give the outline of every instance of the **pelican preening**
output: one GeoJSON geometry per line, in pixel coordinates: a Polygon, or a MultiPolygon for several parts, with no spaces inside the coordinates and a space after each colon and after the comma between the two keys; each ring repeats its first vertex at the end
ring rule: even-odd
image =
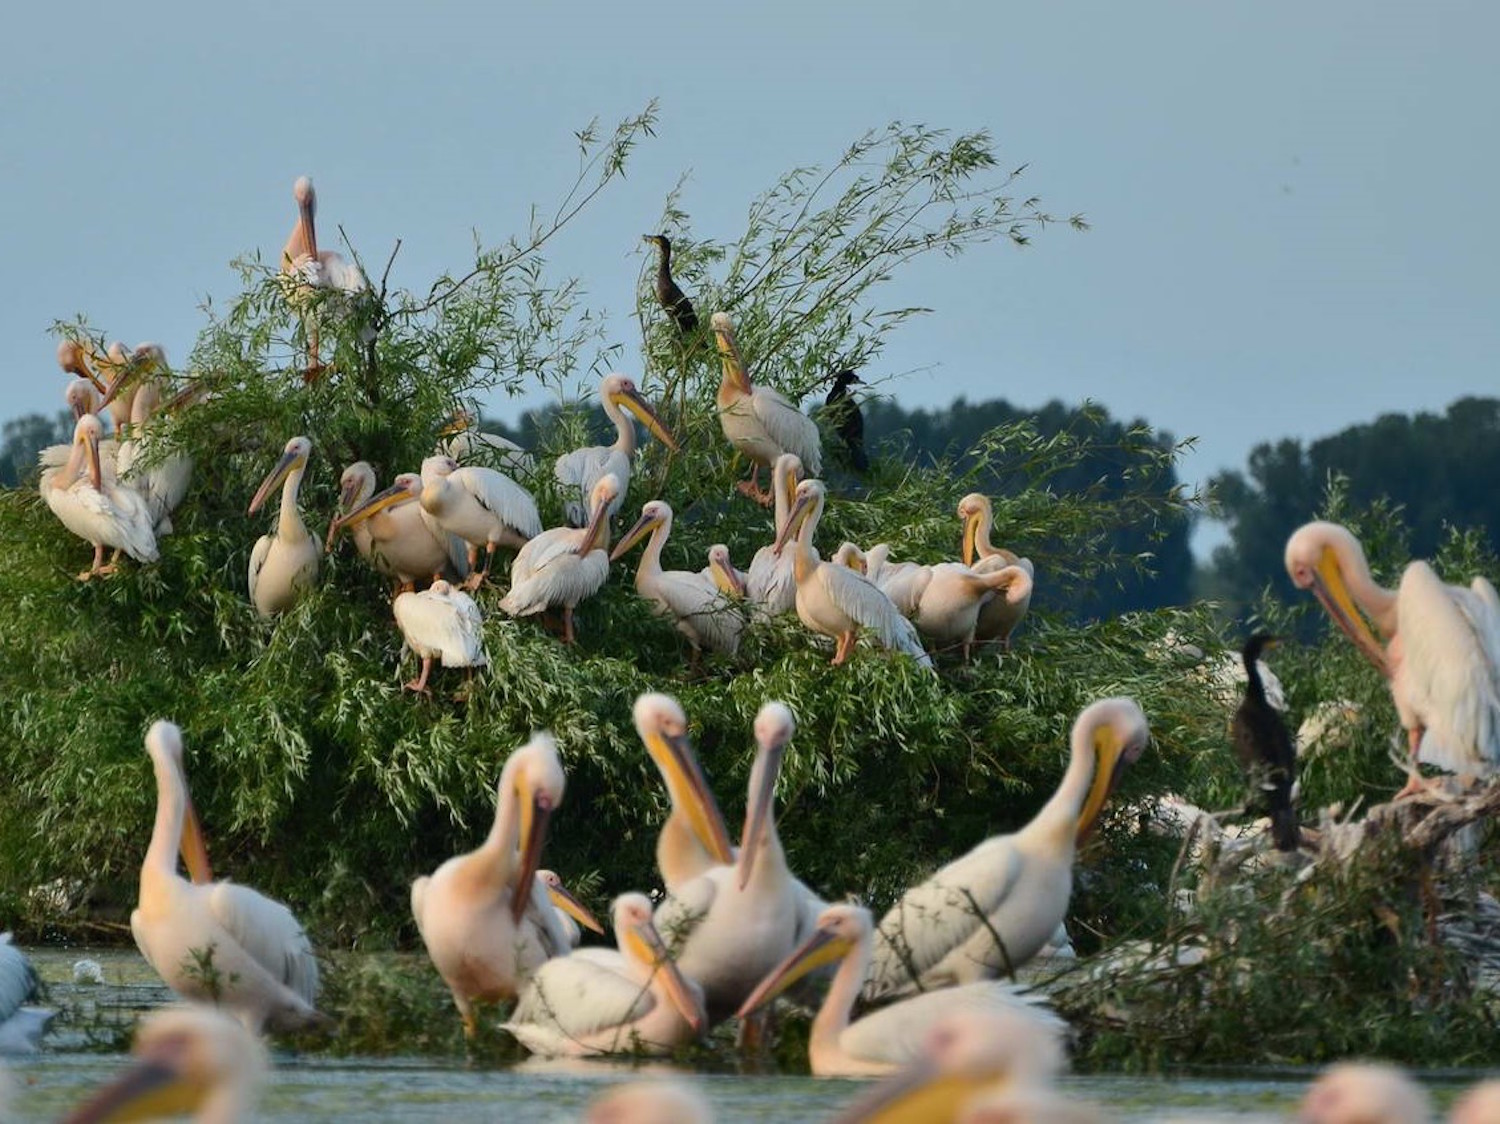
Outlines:
{"type": "Polygon", "coordinates": [[[102,426],[97,417],[86,412],[75,424],[72,452],[62,468],[42,476],[41,491],[50,509],[69,530],[95,547],[92,568],[77,575],[80,581],[115,572],[116,562],[103,563],[107,546],[143,562],[154,562],[159,558],[149,507],[136,491],[105,475],[101,462],[102,426]]]}
{"type": "Polygon", "coordinates": [[[423,460],[421,506],[441,531],[458,536],[468,544],[468,561],[471,572],[465,586],[476,589],[488,574],[497,546],[518,549],[543,529],[536,504],[530,493],[502,473],[480,466],[460,467],[452,457],[438,456],[423,460]],[[486,550],[484,568],[475,569],[480,546],[486,550]]]}
{"type": "Polygon", "coordinates": [[[751,604],[766,615],[774,616],[793,611],[795,607],[797,587],[794,554],[776,549],[790,516],[794,492],[801,480],[803,472],[802,462],[796,454],[784,453],[776,458],[771,470],[774,510],[772,543],[760,548],[752,558],[747,579],[747,596],[751,604]]]}
{"type": "Polygon", "coordinates": [[[657,439],[675,452],[678,448],[676,441],[629,377],[613,372],[603,378],[600,385],[600,403],[606,415],[616,428],[617,438],[612,445],[580,448],[558,457],[553,472],[567,495],[566,518],[572,526],[582,526],[588,515],[591,494],[598,482],[607,475],[616,476],[618,490],[608,509],[609,517],[617,513],[627,493],[637,445],[636,433],[631,415],[640,420],[657,439]]]}
{"type": "Polygon", "coordinates": [[[513,997],[547,959],[568,951],[570,941],[549,899],[536,896],[536,875],[548,821],[562,801],[565,778],[552,736],[540,732],[509,756],[498,781],[495,819],[486,840],[472,852],[450,858],[431,875],[417,878],[411,885],[411,910],[432,962],[449,987],[470,1038],[477,1032],[475,1005],[513,997]]]}
{"type": "Polygon", "coordinates": [[[299,435],[288,441],[278,462],[260,485],[250,503],[247,514],[254,515],[277,487],[281,486],[281,500],[276,529],[258,540],[251,554],[248,577],[249,594],[261,617],[272,617],[290,608],[316,582],[320,552],[318,542],[308,533],[297,506],[298,492],[306,470],[312,446],[308,438],[299,435]]]}
{"type": "Polygon", "coordinates": [[[698,330],[699,322],[694,306],[675,281],[671,272],[672,243],[666,234],[648,234],[642,236],[643,240],[656,246],[659,252],[658,266],[654,284],[654,292],[659,303],[668,313],[679,333],[685,337],[698,330]]]}
{"type": "Polygon", "coordinates": [[[637,542],[649,534],[650,538],[637,569],[635,584],[638,593],[671,620],[692,646],[695,654],[704,648],[733,655],[737,651],[746,622],[738,607],[722,590],[726,585],[744,592],[737,575],[720,566],[716,575],[707,580],[697,571],[663,570],[660,555],[672,529],[673,510],[665,501],[653,500],[644,505],[639,519],[614,548],[609,560],[617,560],[637,542]]]}
{"type": "Polygon", "coordinates": [[[420,592],[401,592],[393,601],[394,617],[407,645],[422,662],[419,676],[403,685],[418,694],[430,693],[427,683],[434,660],[441,660],[442,666],[469,668],[487,666],[488,660],[483,648],[483,621],[479,608],[472,598],[446,581],[439,579],[427,590],[420,592]]]}
{"type": "Polygon", "coordinates": [[[1056,791],[1034,818],[1016,833],[991,837],[905,894],[881,919],[865,997],[872,1000],[993,977],[1022,965],[1038,953],[1065,917],[1072,890],[1072,867],[1078,843],[1086,837],[1127,766],[1140,757],[1150,736],[1141,707],[1129,698],[1099,700],[1083,710],[1073,725],[1069,765],[1056,791]]]}
{"type": "Polygon", "coordinates": [[[469,576],[468,547],[461,538],[440,528],[420,503],[424,488],[421,477],[413,473],[398,474],[389,488],[377,493],[374,470],[364,461],[348,466],[341,478],[341,508],[345,513],[330,528],[325,549],[331,549],[337,529],[349,529],[358,549],[380,572],[396,577],[402,589],[414,588],[416,582],[446,576],[456,580],[469,576]]]}
{"type": "Polygon", "coordinates": [[[563,609],[563,638],[566,643],[574,643],[573,611],[579,602],[600,590],[608,578],[609,508],[623,491],[617,477],[608,473],[593,486],[590,495],[590,518],[586,528],[556,528],[540,533],[522,547],[511,566],[512,587],[498,606],[510,616],[532,615],[560,605],[563,609]]]}
{"type": "Polygon", "coordinates": [[[1491,776],[1500,766],[1500,596],[1484,577],[1475,577],[1468,588],[1443,583],[1425,560],[1407,564],[1396,591],[1385,589],[1374,582],[1357,538],[1341,525],[1315,521],[1296,530],[1286,543],[1285,564],[1296,587],[1311,590],[1344,632],[1388,679],[1392,697],[1407,736],[1413,772],[1401,796],[1421,786],[1415,767],[1419,760],[1465,775],[1491,776]],[[1366,616],[1385,639],[1384,649],[1366,622],[1366,616]]]}
{"type": "MultiPolygon", "coordinates": [[[[919,632],[939,648],[960,647],[966,659],[977,639],[981,615],[995,600],[1004,603],[1006,613],[1017,619],[1025,612],[1032,596],[1032,577],[1029,566],[1015,565],[972,567],[965,563],[947,562],[928,565],[889,561],[890,545],[882,543],[870,549],[859,568],[916,627],[919,632]]],[[[842,544],[843,564],[860,561],[858,548],[850,544],[842,544]]]]}
{"type": "MultiPolygon", "coordinates": [[[[193,469],[192,458],[182,451],[153,456],[152,445],[160,439],[160,420],[166,409],[162,394],[162,380],[154,373],[148,373],[139,383],[132,400],[129,438],[118,446],[117,469],[121,482],[136,489],[145,501],[152,516],[154,533],[159,537],[172,533],[171,515],[186,495],[193,469]]],[[[164,367],[165,361],[159,345],[145,344],[138,348],[132,369],[164,367]]],[[[104,396],[104,402],[109,403],[131,370],[121,372],[104,396]]]]}
{"type": "Polygon", "coordinates": [[[504,1026],[533,1054],[579,1056],[618,1053],[664,1053],[699,1036],[707,1024],[701,989],[678,969],[653,922],[650,900],[640,893],[625,893],[616,899],[611,913],[619,951],[591,948],[550,959],[537,970],[504,1026]]]}
{"type": "Polygon", "coordinates": [[[810,476],[818,476],[822,471],[820,438],[816,424],[783,396],[768,386],[753,386],[735,339],[733,321],[727,313],[717,311],[711,319],[722,366],[722,376],[716,402],[723,431],[731,444],[752,462],[751,477],[738,485],[741,491],[762,503],[770,503],[772,497],[759,489],[758,474],[762,467],[769,467],[782,453],[795,453],[810,476]]]}
{"type": "Polygon", "coordinates": [[[1231,729],[1234,749],[1255,790],[1262,794],[1270,816],[1273,840],[1280,851],[1295,851],[1299,844],[1300,832],[1293,803],[1293,789],[1296,772],[1296,751],[1282,714],[1268,700],[1259,669],[1261,653],[1277,644],[1277,638],[1265,633],[1254,633],[1243,646],[1242,657],[1247,679],[1246,692],[1233,717],[1231,729]]]}
{"type": "Polygon", "coordinates": [[[291,1031],[326,1025],[330,1021],[315,1008],[319,986],[317,962],[303,929],[286,906],[238,883],[214,882],[183,772],[181,731],[172,723],[157,720],[146,734],[146,747],[153,764],[157,788],[156,819],[141,870],[138,903],[129,922],[139,949],[171,989],[183,997],[217,1004],[231,1011],[252,1031],[291,1031]],[[190,872],[191,881],[178,874],[179,850],[190,872]]]}
{"type": "MultiPolygon", "coordinates": [[[[963,524],[962,562],[980,573],[1017,565],[1034,581],[1035,571],[1030,559],[1018,556],[1012,551],[994,546],[991,541],[993,522],[993,508],[990,500],[981,493],[969,493],[958,504],[958,515],[963,524]]],[[[1005,650],[1009,648],[1011,635],[1028,612],[1032,592],[1029,586],[1025,592],[1014,597],[995,597],[982,606],[975,630],[975,641],[979,643],[998,642],[1005,650]]]]}
{"type": "Polygon", "coordinates": [[[319,358],[318,307],[309,308],[315,290],[328,290],[350,294],[368,290],[368,282],[358,265],[347,261],[337,252],[318,248],[315,224],[316,195],[310,177],[301,176],[293,184],[293,195],[298,207],[298,219],[282,251],[280,271],[285,279],[288,300],[300,311],[306,309],[307,364],[303,377],[311,382],[325,369],[319,358]]]}

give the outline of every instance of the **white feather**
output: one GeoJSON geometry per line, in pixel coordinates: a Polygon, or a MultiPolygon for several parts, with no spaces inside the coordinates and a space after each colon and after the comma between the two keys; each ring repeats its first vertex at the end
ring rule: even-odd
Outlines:
{"type": "Polygon", "coordinates": [[[444,667],[484,666],[489,662],[483,650],[483,623],[479,607],[468,594],[442,582],[423,592],[403,592],[396,597],[393,606],[396,621],[408,645],[419,657],[440,659],[444,667]]]}

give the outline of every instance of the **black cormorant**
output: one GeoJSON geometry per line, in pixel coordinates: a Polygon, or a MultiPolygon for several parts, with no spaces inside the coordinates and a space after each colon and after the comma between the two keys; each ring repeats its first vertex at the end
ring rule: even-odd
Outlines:
{"type": "Polygon", "coordinates": [[[1268,701],[1258,667],[1261,653],[1278,643],[1278,638],[1266,633],[1255,633],[1243,646],[1242,655],[1247,677],[1246,694],[1235,713],[1232,724],[1233,747],[1242,765],[1264,795],[1270,816],[1273,839],[1278,850],[1292,851],[1298,848],[1300,832],[1292,797],[1296,766],[1295,748],[1281,713],[1268,701]]]}
{"type": "Polygon", "coordinates": [[[869,463],[864,447],[864,421],[859,403],[849,395],[849,385],[863,382],[852,369],[843,369],[833,375],[833,385],[825,400],[824,415],[846,447],[852,467],[860,473],[868,471],[869,463]]]}
{"type": "Polygon", "coordinates": [[[678,330],[682,335],[687,336],[696,332],[699,323],[693,305],[671,276],[671,242],[665,234],[643,235],[644,240],[656,244],[660,252],[655,287],[655,291],[658,301],[671,316],[678,330]]]}

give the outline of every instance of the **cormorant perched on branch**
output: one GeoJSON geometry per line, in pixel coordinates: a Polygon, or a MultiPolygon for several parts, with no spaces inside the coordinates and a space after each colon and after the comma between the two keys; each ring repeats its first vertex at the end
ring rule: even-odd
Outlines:
{"type": "Polygon", "coordinates": [[[693,305],[671,276],[671,242],[665,234],[643,235],[643,240],[656,244],[660,252],[655,288],[657,298],[662,307],[669,312],[680,334],[688,336],[697,331],[699,323],[693,305]]]}
{"type": "Polygon", "coordinates": [[[849,395],[850,383],[864,383],[851,368],[837,372],[833,377],[833,385],[826,398],[824,410],[826,417],[845,445],[853,468],[860,473],[869,471],[869,463],[864,447],[864,421],[859,404],[849,395]]]}
{"type": "Polygon", "coordinates": [[[1298,848],[1300,831],[1291,797],[1296,765],[1295,748],[1282,716],[1268,701],[1258,667],[1261,653],[1278,643],[1278,637],[1256,632],[1243,646],[1242,655],[1247,677],[1246,693],[1233,718],[1232,731],[1234,749],[1243,767],[1265,796],[1275,845],[1280,851],[1292,851],[1298,848]]]}

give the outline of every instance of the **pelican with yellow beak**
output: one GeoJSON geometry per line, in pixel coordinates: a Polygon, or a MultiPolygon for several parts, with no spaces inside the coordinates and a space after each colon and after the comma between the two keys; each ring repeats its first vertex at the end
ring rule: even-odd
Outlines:
{"type": "Polygon", "coordinates": [[[1328,522],[1312,522],[1298,529],[1286,542],[1285,565],[1296,587],[1311,590],[1333,619],[1386,678],[1400,719],[1407,733],[1412,765],[1408,783],[1397,795],[1404,796],[1422,787],[1416,768],[1420,760],[1469,777],[1493,775],[1500,767],[1500,597],[1491,583],[1480,575],[1467,587],[1445,584],[1425,560],[1408,563],[1396,591],[1380,587],[1373,579],[1358,539],[1344,527],[1328,522]],[[1366,619],[1385,637],[1384,649],[1366,619]]]}
{"type": "Polygon", "coordinates": [[[747,579],[747,598],[764,615],[775,616],[794,611],[797,591],[793,553],[782,550],[778,551],[775,544],[784,530],[790,514],[794,492],[804,473],[801,459],[793,453],[784,453],[776,458],[771,470],[774,502],[773,543],[760,547],[752,558],[747,579]]]}
{"type": "Polygon", "coordinates": [[[542,530],[538,509],[531,494],[504,474],[482,466],[459,467],[457,460],[446,456],[433,456],[422,461],[421,508],[442,531],[458,536],[468,544],[468,561],[471,572],[464,588],[476,589],[488,575],[497,546],[518,549],[542,530]],[[479,548],[486,549],[484,568],[476,569],[479,548]]]}
{"type": "Polygon", "coordinates": [[[609,566],[609,508],[622,492],[622,485],[614,474],[606,474],[594,485],[590,495],[590,518],[586,528],[552,528],[532,538],[520,549],[511,567],[512,588],[498,604],[510,616],[532,615],[560,605],[563,609],[563,642],[574,643],[573,612],[579,602],[598,592],[607,579],[609,566]]]}
{"type": "Polygon", "coordinates": [[[369,283],[359,266],[332,250],[318,248],[315,223],[316,195],[310,178],[302,175],[294,183],[293,192],[298,208],[298,219],[282,251],[280,266],[283,288],[289,302],[298,313],[304,316],[308,361],[303,373],[306,381],[313,381],[325,370],[319,356],[319,335],[320,303],[315,294],[320,290],[347,295],[368,290],[369,283]]]}
{"type": "Polygon", "coordinates": [[[993,512],[991,501],[981,493],[970,493],[959,502],[958,515],[963,524],[962,560],[978,574],[1018,566],[1025,572],[1029,580],[1022,595],[1014,583],[1004,596],[994,597],[982,606],[975,630],[975,643],[999,642],[1004,650],[1009,650],[1011,635],[1029,610],[1035,571],[1032,561],[992,544],[993,512]]]}
{"type": "Polygon", "coordinates": [[[531,1053],[546,1056],[583,1056],[624,1053],[664,1054],[699,1037],[706,1025],[701,989],[680,971],[653,923],[650,900],[640,893],[625,893],[616,899],[611,913],[619,951],[590,947],[545,962],[531,980],[508,1021],[503,1024],[531,1053]]]}
{"type": "Polygon", "coordinates": [[[661,693],[644,693],[634,703],[633,716],[637,732],[667,786],[672,808],[657,841],[657,864],[669,895],[715,867],[730,867],[735,860],[726,825],[689,740],[686,714],[674,698],[661,693]]]}
{"type": "Polygon", "coordinates": [[[744,590],[736,574],[720,569],[708,581],[697,571],[663,570],[661,563],[662,551],[671,532],[673,517],[672,507],[663,500],[653,500],[644,505],[639,520],[622,538],[609,558],[616,561],[649,533],[650,538],[636,572],[635,585],[638,594],[653,605],[660,614],[671,620],[692,646],[695,658],[703,648],[732,655],[737,653],[745,622],[737,603],[721,592],[721,583],[742,595],[744,590]]]}
{"type": "Polygon", "coordinates": [[[193,459],[181,449],[153,456],[154,448],[162,443],[161,425],[171,405],[163,399],[167,369],[164,352],[158,343],[143,343],[132,355],[130,364],[117,375],[104,395],[103,403],[109,405],[128,379],[137,384],[131,405],[129,438],[120,444],[117,456],[117,469],[121,480],[139,493],[150,508],[157,538],[173,532],[171,516],[185,497],[193,471],[193,459]]]}
{"type": "Polygon", "coordinates": [[[1072,728],[1070,761],[1057,790],[1031,821],[1015,833],[991,837],[902,896],[880,922],[865,998],[872,1001],[992,978],[1017,968],[1037,954],[1064,919],[1071,896],[1073,863],[1078,845],[1086,838],[1127,766],[1137,760],[1149,741],[1148,723],[1137,702],[1126,697],[1095,701],[1078,716],[1072,728]]]}
{"type": "Polygon", "coordinates": [[[870,965],[873,940],[873,919],[868,910],[856,905],[832,905],[822,912],[811,935],[763,979],[736,1013],[742,1019],[817,969],[836,964],[838,969],[812,1025],[808,1046],[811,1071],[817,1076],[877,1076],[889,1074],[919,1058],[929,1028],[956,1011],[996,1012],[1013,1015],[1027,1035],[1049,1043],[1060,1054],[1060,1038],[1066,1028],[1062,1020],[1021,991],[993,980],[921,994],[886,1006],[852,1023],[849,1019],[870,965]]]}
{"type": "Polygon", "coordinates": [[[818,426],[785,397],[768,386],[753,386],[736,341],[733,319],[725,312],[715,312],[711,321],[723,369],[716,401],[722,428],[729,442],[749,459],[753,468],[748,480],[739,482],[739,490],[762,504],[771,504],[773,496],[759,489],[758,472],[784,453],[796,454],[807,472],[815,477],[821,473],[821,444],[818,426]]]}
{"type": "Polygon", "coordinates": [[[677,442],[628,376],[612,373],[602,378],[599,391],[601,406],[618,433],[612,445],[580,448],[560,456],[555,463],[554,473],[567,497],[566,516],[569,524],[576,527],[584,524],[590,510],[590,498],[597,483],[606,475],[616,476],[619,492],[609,506],[609,517],[617,513],[627,493],[637,444],[633,418],[640,420],[655,437],[673,451],[678,449],[677,442]]]}
{"type": "Polygon", "coordinates": [[[425,488],[419,475],[412,473],[398,474],[390,487],[375,493],[375,473],[367,462],[360,461],[346,469],[341,479],[341,517],[331,525],[324,550],[331,550],[338,531],[348,529],[361,552],[378,571],[398,579],[398,592],[414,589],[416,582],[444,577],[457,581],[469,576],[468,546],[461,538],[441,528],[419,503],[425,488]]]}
{"type": "Polygon", "coordinates": [[[534,892],[544,894],[553,906],[559,922],[567,937],[567,944],[570,949],[575,949],[581,944],[582,930],[586,928],[600,935],[604,935],[604,928],[582,902],[570,891],[556,872],[546,869],[539,869],[536,874],[536,888],[534,892]]]}
{"type": "Polygon", "coordinates": [[[318,963],[304,930],[287,907],[240,883],[214,880],[183,772],[181,730],[171,722],[156,721],[146,735],[146,747],[153,764],[157,788],[156,820],[140,873],[138,903],[129,920],[138,948],[170,988],[185,998],[218,1005],[232,1011],[251,1032],[300,1030],[327,1025],[330,1020],[315,1009],[319,985],[318,963]],[[177,873],[179,852],[188,867],[190,879],[177,873]]]}
{"type": "Polygon", "coordinates": [[[290,609],[316,581],[320,557],[319,544],[308,532],[297,506],[298,494],[311,451],[311,442],[305,436],[296,436],[288,441],[276,465],[260,485],[250,503],[247,514],[254,515],[277,487],[281,486],[281,502],[276,528],[258,540],[251,554],[248,575],[249,592],[259,614],[266,619],[290,609]]]}
{"type": "Polygon", "coordinates": [[[136,1032],[132,1050],[135,1061],[63,1120],[63,1124],[100,1124],[104,1122],[156,1119],[194,1113],[193,1119],[208,1124],[226,1124],[248,1118],[270,1065],[266,1049],[258,1037],[232,1018],[210,1006],[188,1005],[159,1008],[144,1016],[136,1032]]]}
{"type": "Polygon", "coordinates": [[[90,569],[77,575],[80,582],[115,572],[118,556],[122,551],[141,562],[155,562],[159,557],[149,508],[138,493],[104,473],[100,453],[102,426],[97,416],[86,412],[76,422],[71,454],[62,468],[44,475],[41,482],[42,494],[50,509],[71,532],[94,545],[94,558],[90,569]],[[104,556],[106,547],[115,549],[115,558],[106,566],[104,556]]]}
{"type": "MultiPolygon", "coordinates": [[[[535,894],[538,867],[547,826],[563,797],[565,778],[552,735],[540,732],[508,758],[498,782],[495,818],[489,835],[476,850],[448,859],[432,875],[416,878],[411,887],[411,909],[431,960],[450,989],[469,1038],[477,1032],[476,1005],[513,998],[547,959],[569,952],[570,942],[549,898],[535,894]]],[[[580,923],[598,925],[584,913],[574,915],[580,923]]]]}

